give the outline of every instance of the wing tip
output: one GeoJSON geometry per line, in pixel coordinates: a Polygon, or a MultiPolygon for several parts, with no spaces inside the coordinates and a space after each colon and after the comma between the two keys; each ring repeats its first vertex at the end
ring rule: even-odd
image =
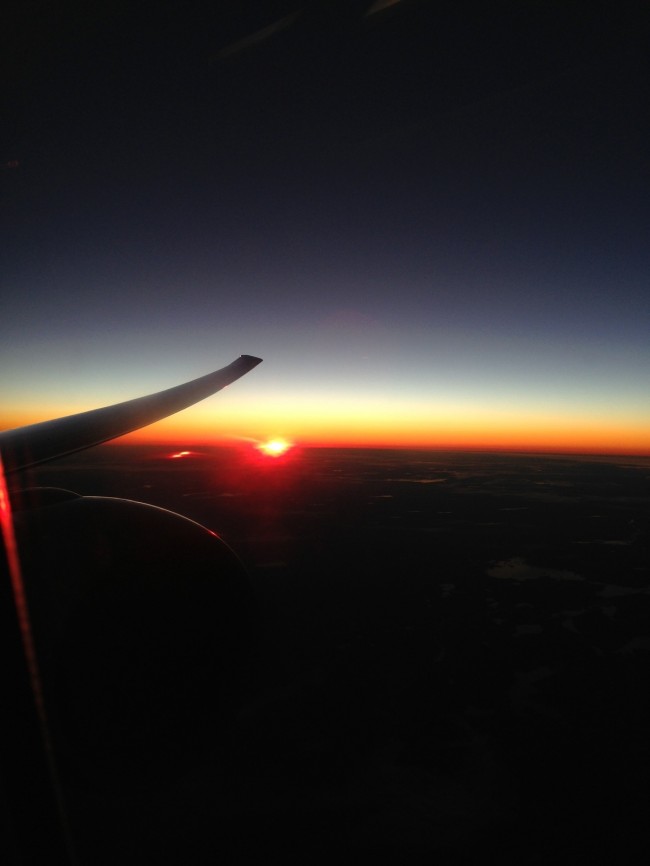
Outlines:
{"type": "Polygon", "coordinates": [[[261,363],[264,360],[258,357],[246,354],[241,354],[240,358],[245,361],[249,364],[251,369],[261,363]]]}

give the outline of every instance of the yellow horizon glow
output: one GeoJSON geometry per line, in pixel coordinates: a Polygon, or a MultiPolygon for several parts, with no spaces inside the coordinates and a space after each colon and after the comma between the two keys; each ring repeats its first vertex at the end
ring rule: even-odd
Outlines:
{"type": "Polygon", "coordinates": [[[194,413],[191,420],[171,418],[129,436],[128,440],[142,442],[181,442],[190,444],[207,444],[247,438],[263,442],[280,438],[303,446],[430,448],[450,450],[497,450],[650,455],[650,424],[620,419],[528,411],[473,409],[465,407],[430,408],[421,406],[379,411],[377,406],[361,406],[355,411],[335,411],[330,407],[320,411],[303,405],[299,411],[285,405],[266,411],[250,408],[236,413],[211,410],[194,413]]]}
{"type": "MultiPolygon", "coordinates": [[[[491,405],[487,399],[480,404],[449,400],[429,403],[413,399],[390,400],[362,396],[357,399],[332,395],[328,398],[299,395],[268,398],[263,403],[231,397],[226,401],[208,401],[122,438],[118,442],[169,445],[186,447],[246,440],[259,444],[276,440],[309,447],[350,447],[425,448],[452,450],[522,451],[650,456],[650,413],[639,412],[636,416],[609,413],[604,410],[542,410],[533,406],[512,408],[502,405],[491,405]]],[[[87,406],[41,407],[38,414],[25,408],[3,413],[3,428],[20,426],[85,410],[87,406]]]]}

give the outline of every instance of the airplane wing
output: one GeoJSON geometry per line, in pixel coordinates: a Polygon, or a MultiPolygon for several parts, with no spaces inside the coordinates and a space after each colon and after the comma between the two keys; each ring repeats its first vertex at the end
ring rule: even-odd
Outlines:
{"type": "Polygon", "coordinates": [[[247,355],[242,355],[226,367],[191,381],[169,389],[109,406],[27,426],[0,432],[0,447],[5,473],[13,472],[100,444],[158,421],[208,397],[244,375],[260,363],[262,359],[247,355]]]}

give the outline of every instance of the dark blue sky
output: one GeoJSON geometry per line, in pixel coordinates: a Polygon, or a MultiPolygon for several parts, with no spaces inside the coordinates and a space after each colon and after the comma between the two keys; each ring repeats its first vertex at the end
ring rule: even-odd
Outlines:
{"type": "Polygon", "coordinates": [[[638,3],[506,3],[480,4],[403,2],[368,16],[370,3],[296,3],[157,4],[150,9],[125,3],[22,7],[11,11],[4,72],[6,98],[0,159],[19,163],[0,174],[0,218],[2,222],[3,386],[8,425],[24,410],[32,419],[56,406],[85,408],[201,374],[243,351],[262,355],[266,363],[238,388],[262,418],[268,401],[283,405],[310,397],[314,406],[353,405],[378,428],[387,412],[408,413],[433,442],[436,406],[483,424],[487,410],[564,417],[569,430],[577,414],[594,426],[616,418],[648,440],[649,315],[647,14],[638,3]]]}

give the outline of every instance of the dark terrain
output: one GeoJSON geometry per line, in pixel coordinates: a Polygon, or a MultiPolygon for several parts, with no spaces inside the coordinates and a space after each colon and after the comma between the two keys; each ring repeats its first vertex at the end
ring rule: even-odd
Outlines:
{"type": "Polygon", "coordinates": [[[261,612],[259,672],[240,709],[225,747],[210,746],[174,780],[135,794],[128,781],[112,796],[68,794],[82,863],[174,863],[287,861],[352,863],[370,858],[398,863],[633,863],[648,841],[650,617],[649,533],[650,459],[397,451],[297,450],[275,460],[251,450],[211,449],[170,461],[171,449],[108,445],[36,470],[28,483],[140,500],[177,511],[218,532],[244,560],[261,612]]]}

